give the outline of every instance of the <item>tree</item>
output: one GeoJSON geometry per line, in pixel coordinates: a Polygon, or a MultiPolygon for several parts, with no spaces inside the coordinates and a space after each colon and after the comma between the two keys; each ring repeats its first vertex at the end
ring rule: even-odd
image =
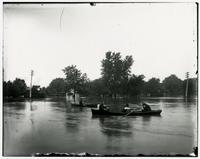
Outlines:
{"type": "Polygon", "coordinates": [[[130,75],[131,71],[132,70],[130,70],[133,63],[133,61],[132,56],[126,56],[124,60],[122,58],[119,52],[117,53],[109,51],[106,54],[105,60],[104,58],[102,61],[102,66],[101,73],[103,81],[105,85],[114,96],[116,97],[117,94],[123,94],[124,92],[124,90],[127,90],[128,80],[128,76],[130,75]]]}
{"type": "Polygon", "coordinates": [[[69,93],[71,89],[72,90],[74,91],[74,93],[78,93],[82,92],[82,90],[84,86],[89,80],[87,77],[86,73],[83,73],[82,75],[81,71],[76,68],[76,65],[70,65],[72,66],[68,66],[63,69],[64,74],[65,72],[66,78],[65,77],[66,86],[69,93]]]}
{"type": "Polygon", "coordinates": [[[100,79],[96,79],[90,82],[90,94],[93,95],[99,96],[103,95],[103,96],[107,94],[109,94],[107,87],[104,85],[103,80],[102,78],[98,78],[100,79]]]}
{"type": "Polygon", "coordinates": [[[163,92],[162,87],[160,81],[160,79],[156,78],[152,78],[148,80],[149,81],[145,83],[144,87],[144,91],[147,96],[156,96],[154,97],[158,96],[162,96],[163,92]]]}
{"type": "Polygon", "coordinates": [[[129,95],[134,96],[138,96],[142,94],[144,87],[144,86],[145,81],[144,80],[145,76],[143,75],[138,75],[138,76],[133,74],[130,78],[128,84],[128,91],[129,95]]]}
{"type": "Polygon", "coordinates": [[[165,78],[162,83],[163,83],[163,84],[165,91],[166,94],[171,96],[175,96],[182,95],[183,91],[182,89],[183,81],[176,76],[176,75],[173,74],[171,75],[170,76],[165,78]]]}
{"type": "MultiPolygon", "coordinates": [[[[198,81],[197,78],[189,78],[188,81],[188,97],[197,96],[198,89],[197,91],[198,88],[198,84],[197,86],[198,81]]],[[[185,95],[186,87],[186,85],[187,81],[185,79],[183,82],[183,86],[182,91],[183,89],[183,95],[185,95]]]]}
{"type": "Polygon", "coordinates": [[[15,97],[24,96],[26,93],[27,87],[25,81],[21,79],[17,78],[13,81],[12,88],[12,93],[11,93],[13,97],[15,97]]]}
{"type": "Polygon", "coordinates": [[[45,93],[45,88],[44,87],[42,88],[38,85],[34,85],[32,88],[32,97],[35,98],[44,98],[46,94],[45,93]]]}
{"type": "Polygon", "coordinates": [[[66,90],[66,84],[64,79],[62,78],[55,78],[57,79],[53,79],[47,88],[47,91],[49,95],[57,95],[57,96],[61,94],[64,94],[66,90]]]}
{"type": "Polygon", "coordinates": [[[5,80],[3,83],[3,97],[8,97],[12,96],[12,93],[13,85],[11,81],[6,82],[5,80]]]}

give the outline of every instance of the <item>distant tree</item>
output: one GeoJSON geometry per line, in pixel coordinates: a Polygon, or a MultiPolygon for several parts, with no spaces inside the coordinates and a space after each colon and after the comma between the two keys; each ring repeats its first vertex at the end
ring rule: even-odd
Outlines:
{"type": "Polygon", "coordinates": [[[5,80],[3,83],[3,95],[4,97],[8,96],[8,92],[7,83],[5,80]]]}
{"type": "Polygon", "coordinates": [[[152,78],[150,79],[145,83],[144,87],[144,91],[147,97],[148,96],[153,96],[151,97],[155,96],[154,97],[158,96],[162,96],[163,95],[163,91],[160,81],[160,79],[156,78],[152,78]]]}
{"type": "Polygon", "coordinates": [[[65,77],[66,86],[68,91],[73,90],[73,91],[78,93],[82,92],[82,90],[84,86],[89,80],[87,77],[86,73],[81,73],[81,71],[76,68],[76,65],[70,65],[72,66],[68,66],[63,69],[64,74],[65,72],[66,79],[65,77]]]}
{"type": "Polygon", "coordinates": [[[143,75],[138,75],[138,76],[133,74],[130,78],[128,84],[128,89],[129,95],[134,96],[138,96],[142,94],[144,87],[145,80],[144,82],[144,80],[145,76],[143,75]]]}
{"type": "Polygon", "coordinates": [[[12,88],[12,92],[11,93],[13,97],[15,97],[24,96],[26,93],[27,87],[25,81],[22,79],[17,78],[13,81],[12,88]]]}
{"type": "Polygon", "coordinates": [[[44,98],[46,96],[45,92],[45,88],[44,87],[42,88],[38,85],[34,85],[32,88],[32,98],[44,98]]]}
{"type": "Polygon", "coordinates": [[[103,95],[103,96],[107,94],[109,94],[109,92],[108,88],[104,85],[103,80],[102,78],[98,78],[100,79],[96,79],[90,82],[90,94],[93,95],[99,96],[103,95]]]}
{"type": "Polygon", "coordinates": [[[3,83],[3,97],[8,97],[12,96],[13,85],[11,81],[6,82],[5,80],[3,83]]]}
{"type": "Polygon", "coordinates": [[[166,94],[172,96],[178,96],[183,94],[183,88],[182,90],[183,81],[176,76],[176,75],[173,74],[171,75],[170,76],[165,78],[162,83],[163,83],[163,86],[166,94]]]}
{"type": "Polygon", "coordinates": [[[128,80],[128,76],[130,75],[131,71],[132,70],[130,70],[133,63],[133,61],[132,56],[126,56],[124,60],[122,58],[119,52],[117,53],[109,51],[106,54],[105,60],[104,58],[102,61],[102,66],[101,73],[103,81],[105,85],[114,96],[116,97],[117,94],[123,94],[124,92],[124,90],[127,90],[128,80]]]}
{"type": "Polygon", "coordinates": [[[64,79],[62,78],[55,78],[57,79],[53,79],[47,88],[47,93],[50,95],[56,95],[58,96],[60,94],[64,94],[66,91],[66,84],[64,79]]]}
{"type": "MultiPolygon", "coordinates": [[[[197,96],[197,91],[198,87],[197,82],[198,82],[197,78],[189,78],[188,80],[188,97],[197,96]]],[[[183,94],[185,97],[186,86],[186,82],[187,82],[185,79],[183,82],[183,86],[182,91],[183,89],[183,94]]]]}
{"type": "Polygon", "coordinates": [[[47,93],[47,91],[45,87],[42,87],[40,90],[40,96],[42,97],[46,97],[47,93]]]}

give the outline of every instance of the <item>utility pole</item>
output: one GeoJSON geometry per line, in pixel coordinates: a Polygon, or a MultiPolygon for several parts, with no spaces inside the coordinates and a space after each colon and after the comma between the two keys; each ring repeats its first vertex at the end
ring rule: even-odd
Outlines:
{"type": "Polygon", "coordinates": [[[5,72],[4,68],[5,64],[4,66],[4,48],[5,50],[4,45],[4,38],[2,41],[3,46],[2,47],[2,60],[3,74],[3,83],[5,79],[5,73],[4,70],[5,72]]]}
{"type": "Polygon", "coordinates": [[[32,96],[32,80],[33,74],[33,70],[31,70],[31,77],[30,86],[30,90],[29,94],[30,92],[29,97],[31,100],[32,96]]]}
{"type": "Polygon", "coordinates": [[[189,72],[186,72],[186,88],[185,95],[186,99],[188,95],[188,82],[189,76],[189,72]]]}

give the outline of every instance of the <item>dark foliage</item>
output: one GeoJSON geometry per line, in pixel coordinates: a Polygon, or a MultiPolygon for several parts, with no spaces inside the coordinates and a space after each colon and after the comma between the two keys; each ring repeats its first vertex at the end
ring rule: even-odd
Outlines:
{"type": "MultiPolygon", "coordinates": [[[[197,82],[198,82],[197,78],[190,78],[192,79],[188,79],[188,97],[197,96],[197,90],[198,92],[197,87],[198,89],[197,82]]],[[[184,91],[182,92],[185,96],[186,89],[186,86],[187,80],[184,80],[183,83],[182,87],[183,86],[182,90],[184,91]]]]}
{"type": "Polygon", "coordinates": [[[48,87],[47,87],[46,91],[48,95],[52,95],[57,96],[65,95],[66,89],[66,84],[64,79],[62,78],[57,78],[53,80],[52,80],[48,87]]]}
{"type": "Polygon", "coordinates": [[[46,91],[44,87],[40,88],[40,86],[34,85],[32,88],[32,98],[42,98],[46,97],[46,91]]]}
{"type": "Polygon", "coordinates": [[[74,90],[74,92],[83,92],[82,88],[86,85],[89,80],[87,77],[86,73],[83,73],[82,75],[81,71],[76,68],[76,65],[70,65],[72,66],[68,66],[63,69],[63,71],[66,76],[66,78],[65,79],[67,92],[70,92],[70,90],[74,90]]]}
{"type": "Polygon", "coordinates": [[[99,96],[103,95],[103,96],[107,94],[111,94],[110,93],[108,89],[103,82],[103,79],[101,78],[94,80],[89,83],[89,88],[88,93],[89,91],[89,95],[95,96],[99,96]]]}
{"type": "MultiPolygon", "coordinates": [[[[4,80],[3,85],[3,97],[9,99],[10,101],[14,99],[22,100],[22,98],[29,98],[29,94],[30,88],[27,87],[25,81],[22,79],[16,78],[12,83],[11,81],[5,82],[4,80]]],[[[35,98],[44,98],[46,95],[46,90],[43,86],[43,88],[40,88],[40,86],[33,86],[32,89],[32,97],[35,98]]]]}
{"type": "Polygon", "coordinates": [[[144,90],[144,86],[145,82],[144,80],[145,76],[143,75],[138,75],[138,76],[133,74],[129,80],[128,85],[128,94],[132,96],[138,96],[142,95],[142,94],[144,90]]]}
{"type": "Polygon", "coordinates": [[[176,76],[176,75],[173,74],[171,75],[170,76],[165,78],[162,83],[164,88],[165,94],[168,96],[176,96],[183,95],[183,89],[182,91],[183,85],[183,81],[176,76]]]}
{"type": "Polygon", "coordinates": [[[16,78],[12,83],[11,81],[5,82],[3,84],[3,96],[6,97],[15,97],[13,98],[20,97],[24,97],[26,93],[27,87],[25,81],[22,79],[16,78]]]}
{"type": "Polygon", "coordinates": [[[161,82],[160,84],[160,79],[156,78],[151,78],[151,79],[147,81],[144,85],[144,94],[145,96],[149,96],[153,97],[162,96],[163,94],[163,90],[161,82]]]}
{"type": "Polygon", "coordinates": [[[5,82],[4,80],[3,85],[3,96],[6,97],[11,97],[12,95],[12,93],[13,85],[11,81],[5,82]]]}
{"type": "Polygon", "coordinates": [[[104,58],[102,61],[102,67],[101,72],[104,85],[109,89],[110,93],[114,95],[116,97],[117,94],[121,94],[127,93],[128,80],[128,76],[129,76],[131,72],[130,69],[133,63],[133,61],[132,56],[126,56],[123,60],[119,52],[117,53],[109,51],[106,54],[105,60],[104,58]]]}

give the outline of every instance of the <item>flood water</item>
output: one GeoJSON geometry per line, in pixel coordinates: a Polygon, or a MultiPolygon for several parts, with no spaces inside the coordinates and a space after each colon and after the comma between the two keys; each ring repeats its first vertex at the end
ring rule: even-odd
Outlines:
{"type": "Polygon", "coordinates": [[[58,152],[75,153],[86,152],[94,154],[125,154],[129,155],[146,154],[167,154],[171,153],[188,154],[192,152],[193,147],[197,146],[197,100],[187,101],[180,98],[155,98],[153,99],[144,99],[144,101],[150,104],[153,109],[162,109],[161,116],[132,116],[122,117],[118,116],[106,117],[93,117],[90,108],[83,108],[71,106],[64,101],[66,100],[48,100],[48,99],[30,102],[18,102],[4,103],[3,114],[4,112],[4,156],[15,156],[20,155],[25,156],[29,156],[38,152],[42,153],[53,152],[58,152]]]}

